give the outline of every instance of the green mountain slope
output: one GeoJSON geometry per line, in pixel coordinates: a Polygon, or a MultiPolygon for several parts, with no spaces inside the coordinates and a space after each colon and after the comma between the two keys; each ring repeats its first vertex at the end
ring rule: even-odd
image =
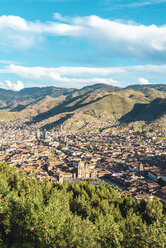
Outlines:
{"type": "Polygon", "coordinates": [[[37,87],[27,88],[23,89],[18,92],[10,90],[0,89],[0,109],[5,109],[13,111],[20,111],[26,108],[27,106],[35,104],[39,101],[43,100],[48,96],[49,96],[56,99],[59,98],[64,98],[70,99],[74,97],[79,96],[90,93],[96,93],[109,92],[121,90],[121,88],[103,84],[97,84],[89,86],[88,86],[81,89],[65,88],[56,87],[52,86],[46,87],[37,87]]]}
{"type": "Polygon", "coordinates": [[[148,104],[157,98],[164,99],[166,98],[166,91],[164,91],[164,85],[155,85],[148,87],[144,87],[140,86],[140,88],[132,89],[132,86],[125,90],[117,87],[103,84],[97,84],[79,89],[69,89],[53,87],[34,88],[24,89],[18,92],[3,90],[0,96],[1,109],[8,110],[15,113],[14,117],[23,119],[32,119],[28,124],[35,123],[39,123],[43,126],[49,124],[51,128],[64,123],[68,125],[72,123],[75,126],[84,126],[85,123],[89,122],[101,123],[101,122],[118,120],[118,119],[130,121],[142,119],[150,119],[154,119],[161,115],[160,110],[162,104],[157,105],[148,108],[148,104]],[[144,109],[148,109],[146,113],[144,109]],[[160,89],[158,91],[154,88],[160,89]]]}
{"type": "Polygon", "coordinates": [[[1,110],[0,111],[0,122],[5,122],[12,121],[16,120],[17,116],[16,113],[9,112],[1,110]]]}
{"type": "Polygon", "coordinates": [[[43,122],[49,120],[49,123],[53,122],[52,123],[51,127],[55,126],[63,123],[64,122],[68,123],[73,123],[73,125],[79,126],[84,125],[85,122],[90,121],[101,122],[111,120],[116,120],[118,119],[127,113],[131,111],[135,104],[136,103],[149,103],[150,101],[143,93],[131,90],[127,90],[125,91],[121,91],[109,93],[107,92],[99,94],[86,94],[72,98],[73,99],[66,100],[47,111],[36,116],[32,119],[32,123],[43,122]]]}

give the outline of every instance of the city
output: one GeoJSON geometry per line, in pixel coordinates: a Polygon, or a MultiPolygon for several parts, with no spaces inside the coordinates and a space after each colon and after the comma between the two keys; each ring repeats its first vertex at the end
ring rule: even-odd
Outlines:
{"type": "Polygon", "coordinates": [[[42,180],[45,178],[52,182],[57,182],[61,184],[65,180],[69,182],[74,183],[84,180],[91,180],[93,182],[104,180],[112,185],[117,186],[118,191],[122,194],[130,195],[136,199],[159,198],[165,205],[166,201],[166,174],[165,170],[166,158],[165,152],[166,146],[166,138],[159,137],[166,137],[166,131],[159,131],[143,133],[139,133],[131,130],[125,130],[100,133],[101,132],[68,133],[62,129],[49,131],[35,128],[35,125],[32,127],[19,122],[11,122],[0,124],[0,143],[1,147],[0,154],[0,161],[5,161],[12,166],[17,167],[19,171],[24,171],[28,174],[35,173],[36,177],[42,180]]]}
{"type": "Polygon", "coordinates": [[[27,0],[0,0],[0,248],[166,248],[166,16],[166,0],[27,0]]]}

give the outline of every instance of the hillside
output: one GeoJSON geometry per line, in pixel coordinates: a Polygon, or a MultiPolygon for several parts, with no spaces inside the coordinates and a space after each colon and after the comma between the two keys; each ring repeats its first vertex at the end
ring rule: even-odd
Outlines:
{"type": "Polygon", "coordinates": [[[70,93],[72,94],[68,96],[71,97],[69,98],[79,96],[87,94],[99,94],[107,92],[109,92],[107,93],[121,91],[122,89],[122,88],[110,85],[104,84],[95,84],[93,85],[92,85],[85,87],[82,88],[77,90],[73,93],[70,93]]]}
{"type": "Polygon", "coordinates": [[[0,111],[0,122],[7,122],[16,120],[17,116],[15,113],[5,111],[1,110],[0,111]]]}
{"type": "Polygon", "coordinates": [[[76,89],[70,88],[63,88],[57,87],[50,86],[46,87],[42,87],[24,88],[23,90],[19,91],[19,95],[23,97],[28,98],[31,96],[31,98],[35,99],[42,98],[48,96],[50,96],[56,98],[60,97],[60,96],[69,94],[75,91],[76,91],[76,89]]]}
{"type": "Polygon", "coordinates": [[[133,109],[131,111],[121,118],[121,121],[127,121],[125,122],[136,121],[142,121],[140,120],[149,121],[154,121],[154,120],[159,118],[166,114],[166,98],[164,99],[158,98],[147,104],[135,104],[133,109]]]}
{"type": "Polygon", "coordinates": [[[23,109],[29,105],[30,104],[35,104],[43,99],[48,96],[55,98],[58,98],[62,96],[65,96],[75,91],[75,89],[71,89],[52,87],[35,87],[33,88],[26,88],[18,92],[9,90],[0,89],[0,109],[6,109],[14,111],[19,111],[23,109]]]}
{"type": "Polygon", "coordinates": [[[147,98],[143,92],[130,90],[126,90],[124,91],[113,92],[111,93],[106,92],[99,94],[86,94],[72,98],[68,100],[63,101],[51,109],[36,116],[32,117],[32,123],[39,123],[46,128],[53,127],[64,123],[71,128],[83,128],[87,122],[100,123],[107,121],[113,121],[117,120],[126,114],[131,111],[136,103],[143,103],[148,104],[152,99],[147,98]],[[44,126],[47,120],[49,125],[44,126]]]}
{"type": "Polygon", "coordinates": [[[164,92],[164,90],[157,89],[159,90],[152,88],[145,87],[138,90],[143,93],[145,96],[146,97],[151,100],[153,100],[157,98],[166,98],[166,87],[164,92]]]}
{"type": "Polygon", "coordinates": [[[10,90],[0,89],[0,109],[5,109],[13,111],[19,111],[25,108],[29,105],[31,105],[35,104],[39,101],[43,100],[48,96],[57,99],[57,98],[70,99],[74,97],[79,96],[90,93],[96,93],[109,92],[121,90],[121,88],[103,84],[96,84],[94,85],[88,86],[81,89],[65,88],[56,87],[52,86],[44,87],[39,87],[25,88],[21,90],[18,92],[10,90]]]}
{"type": "Polygon", "coordinates": [[[67,126],[77,128],[85,127],[87,122],[99,123],[107,121],[114,121],[119,119],[122,121],[131,121],[144,119],[147,120],[154,120],[164,114],[164,110],[160,111],[162,103],[148,108],[149,103],[158,98],[165,99],[166,97],[165,85],[151,85],[147,87],[138,86],[136,85],[127,87],[129,89],[123,89],[109,85],[101,84],[97,84],[79,89],[71,89],[52,87],[43,87],[41,88],[37,87],[24,89],[18,92],[5,90],[1,90],[0,100],[2,113],[0,113],[0,116],[3,121],[12,120],[18,118],[23,120],[28,119],[32,120],[27,124],[40,123],[38,125],[51,128],[64,123],[67,126]],[[7,114],[10,110],[11,114],[7,114]]]}
{"type": "Polygon", "coordinates": [[[1,89],[0,87],[0,109],[4,109],[13,104],[14,104],[15,101],[19,99],[19,95],[18,92],[14,92],[16,91],[1,89]]]}
{"type": "Polygon", "coordinates": [[[19,105],[11,111],[17,112],[17,116],[20,118],[24,118],[26,117],[31,118],[49,110],[56,106],[66,98],[62,96],[58,98],[54,98],[50,96],[46,96],[40,100],[40,99],[27,105],[28,106],[20,105],[19,105]]]}
{"type": "MultiPolygon", "coordinates": [[[[77,126],[78,124],[79,119],[87,121],[91,120],[96,122],[100,122],[108,120],[116,120],[127,113],[132,110],[133,107],[136,102],[140,103],[141,102],[147,103],[148,101],[145,96],[141,93],[136,92],[132,91],[120,91],[120,92],[107,94],[102,97],[98,98],[97,101],[91,102],[89,100],[89,104],[85,106],[80,106],[80,107],[75,113],[70,122],[75,122],[77,126]]],[[[87,100],[92,97],[92,94],[87,100]]]]}
{"type": "Polygon", "coordinates": [[[156,89],[157,90],[166,92],[166,85],[164,84],[148,84],[144,85],[146,84],[142,85],[140,84],[136,84],[134,85],[130,85],[125,88],[125,89],[129,89],[138,90],[145,88],[145,87],[148,88],[156,89]]]}

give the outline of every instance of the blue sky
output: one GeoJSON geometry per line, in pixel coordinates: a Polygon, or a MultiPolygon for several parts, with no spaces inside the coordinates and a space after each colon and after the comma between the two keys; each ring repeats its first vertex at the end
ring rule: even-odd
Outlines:
{"type": "Polygon", "coordinates": [[[0,0],[0,87],[10,89],[19,90],[24,87],[55,85],[59,87],[74,87],[78,88],[95,83],[105,83],[124,87],[130,84],[166,83],[166,0],[141,0],[137,1],[125,0],[15,0],[0,0]]]}

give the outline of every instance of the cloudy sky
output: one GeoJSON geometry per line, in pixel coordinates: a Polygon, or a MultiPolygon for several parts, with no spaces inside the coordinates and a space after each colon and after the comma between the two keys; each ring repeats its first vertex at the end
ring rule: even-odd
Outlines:
{"type": "Polygon", "coordinates": [[[60,87],[74,87],[78,88],[92,84],[99,83],[104,83],[123,87],[130,84],[145,84],[166,83],[166,0],[83,0],[0,0],[0,87],[8,89],[19,90],[25,87],[42,86],[52,85],[60,87]]]}

